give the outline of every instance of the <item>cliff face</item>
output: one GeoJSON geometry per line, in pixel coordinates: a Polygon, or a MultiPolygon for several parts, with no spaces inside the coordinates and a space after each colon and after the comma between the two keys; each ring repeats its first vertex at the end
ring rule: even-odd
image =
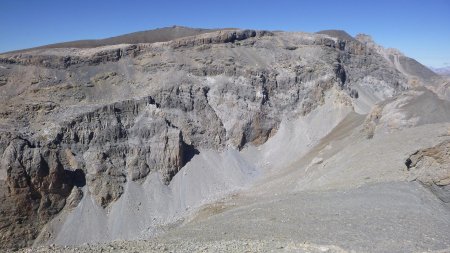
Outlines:
{"type": "Polygon", "coordinates": [[[331,37],[325,34],[292,33],[243,30],[225,30],[150,44],[120,45],[83,49],[65,48],[43,49],[0,55],[0,152],[1,208],[0,232],[3,248],[27,246],[31,244],[45,224],[61,211],[75,208],[86,192],[104,209],[123,196],[126,181],[142,182],[152,172],[159,172],[164,184],[169,184],[174,176],[196,155],[205,150],[222,150],[229,146],[239,150],[250,144],[258,146],[264,143],[276,133],[282,121],[307,115],[325,102],[325,95],[330,89],[337,90],[343,104],[352,106],[361,113],[368,113],[374,103],[398,94],[408,88],[408,79],[372,47],[348,37],[331,37]]]}

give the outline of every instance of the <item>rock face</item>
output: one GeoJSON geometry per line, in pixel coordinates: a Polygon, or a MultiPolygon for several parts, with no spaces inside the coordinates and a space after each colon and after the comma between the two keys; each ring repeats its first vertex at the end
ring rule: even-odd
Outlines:
{"type": "Polygon", "coordinates": [[[412,175],[411,174],[412,179],[417,180],[428,186],[443,202],[450,206],[450,141],[445,141],[435,146],[419,150],[413,153],[410,157],[406,159],[405,164],[412,175]]]}
{"type": "Polygon", "coordinates": [[[37,235],[40,227],[61,210],[65,205],[66,199],[75,188],[84,186],[86,182],[83,170],[79,169],[73,169],[62,161],[61,153],[58,149],[50,147],[37,147],[28,141],[17,136],[11,136],[7,134],[1,137],[2,141],[7,140],[8,144],[4,146],[4,149],[1,162],[3,178],[7,180],[2,182],[2,204],[1,208],[2,216],[2,240],[8,244],[4,246],[12,246],[9,242],[11,237],[15,243],[13,245],[21,247],[26,246],[28,241],[33,240],[37,235]]]}
{"type": "Polygon", "coordinates": [[[129,181],[141,182],[152,172],[158,172],[166,185],[197,154],[205,149],[221,150],[229,146],[240,149],[250,144],[257,145],[263,144],[276,133],[282,120],[306,115],[324,103],[325,94],[331,89],[338,90],[342,100],[367,114],[375,103],[396,95],[409,88],[408,78],[371,45],[344,35],[327,32],[320,34],[292,33],[245,30],[221,30],[152,43],[118,45],[81,49],[69,48],[41,49],[0,55],[0,154],[1,206],[0,234],[3,248],[23,247],[31,244],[45,224],[62,210],[74,208],[83,197],[83,187],[101,207],[106,208],[124,194],[124,184],[129,181]]]}

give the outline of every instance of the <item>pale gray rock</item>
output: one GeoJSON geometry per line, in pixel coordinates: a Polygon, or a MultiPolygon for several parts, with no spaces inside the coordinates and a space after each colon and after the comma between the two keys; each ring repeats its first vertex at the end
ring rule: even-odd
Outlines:
{"type": "Polygon", "coordinates": [[[411,173],[411,179],[421,182],[427,186],[445,203],[450,206],[450,141],[445,141],[435,146],[419,150],[413,153],[410,157],[406,159],[405,164],[407,168],[411,173]]]}

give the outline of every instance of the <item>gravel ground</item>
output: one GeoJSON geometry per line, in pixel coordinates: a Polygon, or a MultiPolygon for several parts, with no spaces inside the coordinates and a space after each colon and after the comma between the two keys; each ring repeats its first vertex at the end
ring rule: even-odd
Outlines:
{"type": "Polygon", "coordinates": [[[178,241],[158,241],[118,241],[107,244],[99,245],[86,245],[75,247],[67,247],[54,246],[34,248],[21,251],[22,252],[43,252],[81,252],[131,252],[135,253],[140,252],[297,252],[301,253],[306,252],[317,253],[321,252],[336,253],[348,252],[335,246],[324,246],[305,243],[297,243],[285,241],[265,240],[228,240],[212,241],[204,243],[200,243],[193,241],[184,240],[178,241]]]}
{"type": "Polygon", "coordinates": [[[277,195],[265,198],[250,198],[246,200],[237,200],[235,207],[225,208],[214,215],[204,215],[183,226],[169,232],[163,236],[167,240],[175,241],[180,240],[191,240],[207,244],[211,241],[240,239],[269,241],[273,239],[283,242],[293,242],[297,244],[308,242],[320,245],[335,245],[351,252],[410,252],[426,252],[446,249],[450,252],[450,210],[428,190],[418,183],[396,182],[390,182],[364,186],[359,188],[352,189],[314,192],[301,192],[289,194],[277,195]]]}
{"type": "Polygon", "coordinates": [[[443,252],[450,252],[450,211],[434,195],[418,183],[392,182],[364,186],[354,189],[332,191],[302,192],[259,198],[248,196],[238,196],[221,203],[208,206],[189,222],[166,233],[155,239],[138,241],[116,241],[106,244],[86,244],[75,247],[53,245],[24,250],[20,252],[443,252]]]}

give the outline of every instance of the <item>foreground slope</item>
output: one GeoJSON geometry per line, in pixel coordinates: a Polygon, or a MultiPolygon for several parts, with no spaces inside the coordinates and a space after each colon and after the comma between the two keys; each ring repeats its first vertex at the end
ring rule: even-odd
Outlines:
{"type": "Polygon", "coordinates": [[[160,246],[189,251],[210,244],[211,251],[230,248],[243,249],[248,245],[262,251],[277,247],[315,251],[327,247],[338,252],[351,251],[395,252],[421,250],[442,250],[449,247],[450,221],[448,203],[450,104],[434,88],[442,79],[422,75],[421,67],[406,68],[403,61],[392,61],[388,51],[360,36],[355,39],[340,31],[325,31],[317,34],[238,30],[223,30],[162,42],[80,49],[73,48],[41,49],[0,55],[2,112],[0,140],[2,193],[2,217],[0,229],[4,248],[46,244],[73,245],[158,237],[152,241],[106,244],[84,250],[106,250],[117,245],[131,251],[136,246],[158,251],[160,246]]]}

